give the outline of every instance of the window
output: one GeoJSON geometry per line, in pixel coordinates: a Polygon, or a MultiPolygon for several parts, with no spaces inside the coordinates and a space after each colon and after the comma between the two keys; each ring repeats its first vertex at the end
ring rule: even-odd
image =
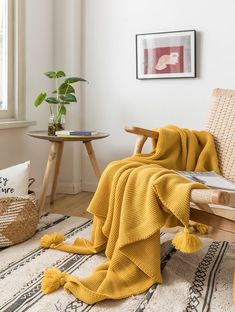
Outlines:
{"type": "Polygon", "coordinates": [[[22,26],[23,19],[22,15],[23,11],[23,0],[0,0],[0,121],[19,120],[24,120],[24,110],[22,106],[23,102],[24,79],[23,74],[24,70],[23,66],[24,62],[22,58],[23,57],[24,43],[23,24],[22,26]]]}
{"type": "Polygon", "coordinates": [[[3,84],[5,80],[4,78],[5,68],[3,67],[6,63],[4,59],[5,54],[4,52],[6,49],[5,45],[6,43],[6,30],[5,32],[6,24],[6,10],[5,6],[6,2],[4,0],[0,0],[0,109],[1,111],[6,109],[5,104],[3,104],[7,102],[2,99],[6,96],[3,94],[3,90],[7,89],[3,85],[3,84]]]}

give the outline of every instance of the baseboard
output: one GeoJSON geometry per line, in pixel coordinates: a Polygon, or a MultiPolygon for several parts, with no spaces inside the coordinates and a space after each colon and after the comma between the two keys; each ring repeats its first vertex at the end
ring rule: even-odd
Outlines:
{"type": "MultiPolygon", "coordinates": [[[[82,187],[81,183],[66,183],[62,182],[58,184],[56,192],[59,193],[65,194],[69,194],[73,195],[78,193],[82,191],[82,187]]],[[[36,187],[38,188],[32,188],[32,189],[36,194],[36,196],[38,199],[41,192],[41,187],[36,187]]],[[[51,189],[52,185],[50,184],[47,191],[47,195],[45,196],[49,196],[51,192],[51,189]]]]}
{"type": "Polygon", "coordinates": [[[84,182],[86,183],[82,183],[82,191],[93,192],[95,192],[97,187],[97,183],[88,183],[84,182]]]}
{"type": "Polygon", "coordinates": [[[66,183],[60,182],[62,183],[58,183],[57,189],[57,193],[70,194],[76,194],[82,191],[82,187],[81,183],[66,183]]]}

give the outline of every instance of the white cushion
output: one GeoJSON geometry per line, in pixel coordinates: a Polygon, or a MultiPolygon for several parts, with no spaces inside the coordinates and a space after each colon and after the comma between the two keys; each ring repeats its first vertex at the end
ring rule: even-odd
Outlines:
{"type": "Polygon", "coordinates": [[[28,181],[29,177],[30,161],[27,161],[27,162],[10,167],[6,168],[7,169],[0,170],[0,198],[3,197],[7,197],[24,196],[28,194],[28,181]]]}

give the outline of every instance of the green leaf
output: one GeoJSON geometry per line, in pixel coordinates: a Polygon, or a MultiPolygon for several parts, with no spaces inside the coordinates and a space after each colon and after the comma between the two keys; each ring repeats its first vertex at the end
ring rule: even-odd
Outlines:
{"type": "Polygon", "coordinates": [[[56,78],[57,73],[54,71],[49,71],[43,74],[45,75],[49,78],[56,78]]]}
{"type": "MultiPolygon", "coordinates": [[[[60,94],[71,93],[75,93],[75,89],[70,85],[66,83],[62,83],[59,87],[58,89],[59,93],[60,94]]],[[[53,94],[57,93],[57,90],[55,90],[54,89],[53,94]]]]}
{"type": "Polygon", "coordinates": [[[52,104],[59,104],[60,102],[57,98],[53,97],[48,97],[46,100],[47,103],[52,104]]]}
{"type": "Polygon", "coordinates": [[[64,88],[64,93],[61,92],[62,91],[63,91],[63,87],[61,91],[60,89],[59,92],[60,90],[60,94],[64,94],[66,91],[67,94],[71,93],[75,93],[75,91],[74,87],[68,84],[64,84],[67,86],[64,88]]]}
{"type": "Polygon", "coordinates": [[[69,77],[71,78],[67,78],[65,81],[65,83],[74,83],[79,81],[86,82],[88,81],[82,78],[76,77],[69,77]]]}
{"type": "Polygon", "coordinates": [[[62,95],[61,94],[60,99],[66,102],[77,102],[77,101],[76,97],[72,94],[65,94],[67,95],[62,95]]]}
{"type": "Polygon", "coordinates": [[[43,92],[42,94],[41,92],[35,100],[34,103],[35,107],[38,107],[45,99],[47,95],[47,93],[43,92]]]}
{"type": "Polygon", "coordinates": [[[66,115],[66,111],[67,111],[65,106],[63,105],[61,105],[60,110],[60,114],[62,115],[66,115]]]}
{"type": "Polygon", "coordinates": [[[56,78],[59,78],[67,76],[66,75],[63,71],[59,71],[57,72],[56,73],[56,78]]]}

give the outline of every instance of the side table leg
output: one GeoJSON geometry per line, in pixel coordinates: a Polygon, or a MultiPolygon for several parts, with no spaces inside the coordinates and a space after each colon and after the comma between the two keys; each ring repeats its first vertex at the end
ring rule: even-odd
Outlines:
{"type": "Polygon", "coordinates": [[[101,175],[101,174],[96,158],[91,142],[92,141],[86,141],[88,142],[84,142],[85,146],[91,162],[93,168],[96,176],[98,180],[100,179],[101,175]]]}
{"type": "Polygon", "coordinates": [[[62,154],[63,154],[64,142],[56,142],[59,143],[58,148],[56,160],[54,172],[54,174],[52,188],[50,199],[50,204],[53,204],[56,191],[57,182],[59,173],[60,166],[61,162],[62,154]]]}
{"type": "Polygon", "coordinates": [[[50,176],[52,172],[54,162],[56,159],[59,148],[59,143],[57,142],[52,142],[48,157],[48,159],[44,175],[42,189],[41,194],[39,200],[39,214],[40,216],[43,210],[46,198],[46,196],[50,179],[50,176]]]}

